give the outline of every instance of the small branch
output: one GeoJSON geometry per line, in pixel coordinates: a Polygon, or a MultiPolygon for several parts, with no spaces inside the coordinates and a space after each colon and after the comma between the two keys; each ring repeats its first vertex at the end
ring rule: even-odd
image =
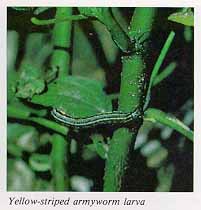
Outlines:
{"type": "Polygon", "coordinates": [[[51,161],[51,171],[53,175],[53,182],[55,191],[64,191],[69,188],[69,177],[67,177],[66,168],[67,167],[68,155],[67,157],[68,151],[65,149],[70,147],[66,145],[68,144],[68,143],[63,136],[56,134],[54,134],[52,138],[52,142],[51,161]]]}
{"type": "Polygon", "coordinates": [[[38,124],[53,130],[65,136],[66,136],[68,132],[68,128],[60,125],[57,123],[43,118],[31,117],[27,120],[33,121],[31,122],[36,122],[38,124]]]}
{"type": "Polygon", "coordinates": [[[66,135],[69,129],[57,123],[43,118],[37,117],[30,117],[31,113],[27,111],[22,110],[14,106],[10,105],[8,105],[7,108],[7,116],[11,118],[20,119],[34,122],[47,128],[59,133],[63,135],[66,135]]]}
{"type": "Polygon", "coordinates": [[[155,86],[161,82],[165,79],[171,74],[172,74],[172,73],[175,69],[177,65],[176,62],[173,62],[169,64],[161,73],[157,75],[153,82],[153,86],[155,86]]]}
{"type": "Polygon", "coordinates": [[[193,142],[193,131],[189,128],[182,122],[176,118],[172,116],[171,116],[160,110],[152,108],[149,108],[145,113],[145,118],[143,119],[149,121],[154,122],[158,122],[174,129],[186,137],[193,142]]]}
{"type": "Polygon", "coordinates": [[[175,35],[175,32],[171,31],[164,45],[156,62],[152,71],[152,73],[150,79],[147,93],[146,100],[144,108],[145,111],[148,106],[149,102],[150,101],[151,89],[153,85],[153,83],[155,79],[158,74],[158,72],[163,62],[170,47],[175,35]]]}
{"type": "Polygon", "coordinates": [[[72,15],[70,16],[65,18],[55,19],[56,18],[52,19],[42,20],[35,17],[32,17],[31,20],[32,23],[39,26],[49,25],[63,22],[71,21],[75,21],[87,19],[89,17],[87,17],[83,15],[72,15]]]}

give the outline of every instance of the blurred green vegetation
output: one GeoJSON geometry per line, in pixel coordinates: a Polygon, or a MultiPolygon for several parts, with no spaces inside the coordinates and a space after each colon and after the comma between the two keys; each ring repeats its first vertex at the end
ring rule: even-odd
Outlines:
{"type": "MultiPolygon", "coordinates": [[[[70,76],[61,78],[58,82],[54,82],[58,75],[58,67],[50,68],[50,58],[54,48],[52,35],[53,25],[39,26],[33,24],[30,20],[33,16],[43,19],[55,18],[55,8],[43,8],[8,8],[7,59],[7,95],[8,101],[7,148],[8,153],[7,170],[7,191],[55,191],[55,180],[59,183],[61,179],[57,175],[58,181],[52,178],[65,168],[57,166],[57,150],[55,151],[53,146],[55,141],[65,141],[67,129],[60,125],[45,126],[53,120],[50,114],[51,107],[58,105],[73,116],[84,117],[116,108],[120,89],[121,59],[126,43],[122,42],[123,38],[118,41],[117,33],[109,33],[112,25],[96,19],[73,21],[71,44],[70,50],[71,54],[70,76]]],[[[156,191],[160,192],[177,191],[193,191],[193,143],[184,136],[169,127],[145,120],[138,134],[133,155],[123,185],[123,191],[156,191]]],[[[172,114],[193,130],[193,27],[186,26],[184,21],[177,23],[168,21],[169,16],[180,10],[176,8],[159,8],[151,42],[151,53],[148,59],[150,72],[170,31],[174,30],[176,34],[175,39],[161,67],[169,72],[166,76],[157,77],[150,101],[150,107],[155,107],[172,114]]],[[[68,173],[66,180],[70,187],[66,190],[75,191],[102,191],[104,170],[105,163],[113,130],[103,128],[100,134],[93,131],[68,133],[68,151],[63,151],[61,144],[59,150],[63,155],[63,162],[68,173]]],[[[134,8],[112,8],[113,15],[125,32],[131,19],[134,8]]],[[[73,8],[73,14],[79,14],[79,9],[73,8]]]]}

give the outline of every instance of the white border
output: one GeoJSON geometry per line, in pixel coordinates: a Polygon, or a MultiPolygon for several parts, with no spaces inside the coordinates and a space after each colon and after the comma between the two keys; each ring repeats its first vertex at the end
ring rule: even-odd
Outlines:
{"type": "Polygon", "coordinates": [[[194,114],[194,143],[194,191],[197,192],[201,192],[201,178],[200,180],[201,168],[200,160],[201,154],[201,141],[200,143],[201,137],[201,117],[200,113],[201,101],[201,73],[200,69],[201,65],[200,53],[201,45],[201,38],[200,40],[201,32],[201,5],[195,8],[195,18],[194,39],[194,114]]]}
{"type": "MultiPolygon", "coordinates": [[[[73,199],[101,199],[122,199],[127,196],[131,199],[146,199],[146,205],[142,207],[134,206],[128,207],[122,206],[110,207],[112,206],[90,207],[78,207],[68,206],[68,209],[114,209],[118,210],[138,208],[153,210],[163,209],[168,210],[177,210],[181,208],[183,210],[191,209],[196,210],[201,208],[201,166],[200,162],[201,150],[201,116],[200,112],[201,106],[201,59],[200,55],[201,43],[201,0],[170,0],[166,1],[160,0],[115,0],[98,0],[94,1],[90,0],[87,1],[83,0],[78,1],[68,0],[44,0],[46,1],[38,0],[1,0],[0,5],[0,56],[1,60],[0,65],[0,83],[1,87],[0,91],[0,106],[2,111],[0,113],[0,156],[1,154],[0,163],[0,208],[6,210],[16,208],[21,210],[26,209],[45,209],[43,208],[55,209],[55,207],[45,206],[41,208],[37,206],[8,206],[8,196],[25,196],[31,198],[39,198],[44,197],[65,199],[70,196],[73,199]],[[59,6],[105,6],[128,7],[142,6],[151,7],[195,7],[195,51],[194,61],[195,66],[194,89],[195,106],[194,104],[195,117],[194,158],[194,192],[190,193],[155,193],[157,192],[149,193],[90,193],[75,193],[71,192],[67,193],[34,192],[26,193],[10,193],[6,192],[6,116],[6,90],[6,45],[6,6],[59,6]]],[[[66,209],[66,206],[60,206],[59,209],[66,209]]]]}
{"type": "Polygon", "coordinates": [[[0,191],[5,191],[6,189],[6,167],[7,147],[7,138],[6,134],[7,114],[7,105],[6,100],[7,102],[6,93],[6,72],[7,56],[6,51],[7,53],[6,47],[7,49],[6,30],[7,32],[6,26],[7,28],[6,20],[6,16],[7,16],[5,8],[1,4],[0,11],[0,35],[1,39],[0,44],[0,56],[1,60],[0,65],[0,76],[1,80],[0,85],[1,86],[0,91],[1,89],[0,96],[0,108],[1,106],[2,110],[0,113],[0,143],[1,141],[0,148],[0,156],[1,154],[0,163],[0,168],[1,166],[0,175],[1,178],[0,183],[0,191]]]}
{"type": "Polygon", "coordinates": [[[62,6],[66,5],[71,6],[103,6],[124,7],[136,7],[134,6],[143,7],[189,7],[196,6],[200,5],[199,0],[181,0],[177,1],[173,0],[164,1],[160,0],[150,0],[152,1],[144,0],[109,0],[111,1],[105,0],[96,0],[92,1],[88,0],[56,0],[58,1],[50,0],[29,0],[31,1],[25,0],[2,0],[2,2],[8,6],[48,6],[58,6],[58,5],[62,6]]]}

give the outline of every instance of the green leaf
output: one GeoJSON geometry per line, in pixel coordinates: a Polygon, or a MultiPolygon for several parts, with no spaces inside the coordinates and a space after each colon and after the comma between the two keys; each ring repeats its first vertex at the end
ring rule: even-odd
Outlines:
{"type": "Polygon", "coordinates": [[[40,78],[42,77],[42,73],[41,70],[27,63],[23,63],[23,64],[21,67],[21,72],[19,78],[17,87],[17,91],[16,96],[22,98],[32,98],[33,96],[33,95],[41,93],[45,88],[45,84],[44,79],[40,78]]]}
{"type": "Polygon", "coordinates": [[[127,35],[120,26],[115,20],[110,12],[109,8],[107,7],[80,7],[78,8],[80,12],[80,13],[86,16],[93,17],[97,18],[97,19],[105,25],[110,33],[114,41],[117,45],[122,51],[127,52],[129,43],[129,39],[127,35]]]}
{"type": "Polygon", "coordinates": [[[154,122],[158,122],[165,125],[170,127],[174,129],[180,133],[185,136],[190,140],[193,141],[193,131],[189,128],[182,122],[173,116],[171,116],[160,110],[152,108],[149,108],[145,113],[145,118],[143,119],[148,120],[154,122]]]}
{"type": "Polygon", "coordinates": [[[75,23],[74,26],[73,48],[73,52],[72,69],[72,73],[75,77],[77,75],[92,78],[99,80],[102,79],[103,81],[105,77],[104,72],[99,63],[97,59],[97,57],[91,44],[90,41],[86,35],[81,28],[79,24],[75,23]],[[83,50],[84,48],[84,52],[83,54],[83,50]]]}
{"type": "Polygon", "coordinates": [[[29,163],[31,167],[34,171],[38,171],[41,172],[50,170],[51,166],[50,159],[49,155],[44,154],[40,154],[34,153],[36,154],[32,154],[29,159],[29,163]]]}
{"type": "Polygon", "coordinates": [[[194,14],[191,9],[187,9],[187,10],[181,12],[177,12],[172,14],[168,17],[168,20],[182,24],[186,26],[194,26],[194,14]]]}
{"type": "Polygon", "coordinates": [[[71,116],[82,117],[93,115],[97,113],[108,111],[112,110],[111,102],[108,98],[103,91],[102,84],[97,81],[89,79],[82,77],[69,76],[53,83],[48,86],[48,91],[41,95],[34,96],[32,100],[33,103],[42,104],[40,105],[55,107],[60,109],[71,115],[71,116]]]}

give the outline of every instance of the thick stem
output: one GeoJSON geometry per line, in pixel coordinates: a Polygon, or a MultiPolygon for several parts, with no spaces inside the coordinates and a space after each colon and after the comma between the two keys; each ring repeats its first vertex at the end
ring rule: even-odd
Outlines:
{"type": "Polygon", "coordinates": [[[62,136],[58,134],[54,134],[52,138],[52,142],[51,161],[51,171],[54,178],[53,177],[53,182],[55,191],[62,191],[66,190],[66,186],[69,186],[69,177],[67,177],[68,175],[66,172],[66,167],[68,159],[68,151],[65,149],[69,148],[68,143],[63,136],[62,136]]]}
{"type": "MultiPolygon", "coordinates": [[[[68,51],[70,47],[71,35],[71,29],[72,25],[71,21],[67,21],[69,22],[60,22],[55,24],[53,31],[53,35],[54,51],[52,55],[51,61],[51,65],[54,66],[58,66],[59,68],[59,78],[65,77],[69,74],[70,68],[70,55],[68,51]]],[[[55,190],[63,191],[69,189],[69,181],[65,179],[69,178],[65,162],[63,160],[68,157],[70,156],[66,152],[69,151],[68,147],[69,145],[63,140],[59,140],[60,137],[56,137],[52,145],[53,156],[54,155],[56,155],[57,165],[61,168],[57,169],[58,173],[53,173],[53,181],[55,184],[55,190]],[[60,152],[62,147],[62,151],[67,151],[65,152],[60,152]],[[59,170],[63,171],[60,174],[59,170]]],[[[68,7],[69,8],[63,7],[58,7],[56,10],[56,19],[64,19],[68,17],[72,14],[72,8],[68,7]]],[[[54,167],[53,170],[55,169],[54,167]]]]}
{"type": "MultiPolygon", "coordinates": [[[[123,61],[123,66],[121,78],[120,98],[119,103],[119,110],[126,111],[131,111],[137,108],[143,110],[145,95],[146,95],[145,84],[146,65],[144,52],[147,50],[146,46],[148,46],[146,42],[150,35],[154,18],[157,9],[151,8],[136,8],[130,25],[130,30],[129,35],[131,40],[135,41],[132,51],[135,52],[133,56],[125,57],[121,60],[123,61]]],[[[135,128],[131,131],[125,128],[118,129],[114,134],[111,142],[106,163],[104,182],[104,191],[120,191],[123,178],[126,168],[128,164],[128,158],[130,153],[133,152],[135,140],[140,126],[143,121],[139,120],[139,124],[134,126],[135,128]]]]}
{"type": "MultiPolygon", "coordinates": [[[[53,35],[54,51],[52,55],[51,62],[51,66],[58,66],[59,68],[59,78],[67,76],[69,72],[70,56],[69,52],[67,51],[70,49],[71,39],[71,31],[72,25],[71,21],[68,21],[64,22],[59,22],[55,24],[53,31],[53,35]]],[[[64,19],[69,17],[72,13],[72,8],[58,7],[56,10],[56,19],[64,19]]]]}

